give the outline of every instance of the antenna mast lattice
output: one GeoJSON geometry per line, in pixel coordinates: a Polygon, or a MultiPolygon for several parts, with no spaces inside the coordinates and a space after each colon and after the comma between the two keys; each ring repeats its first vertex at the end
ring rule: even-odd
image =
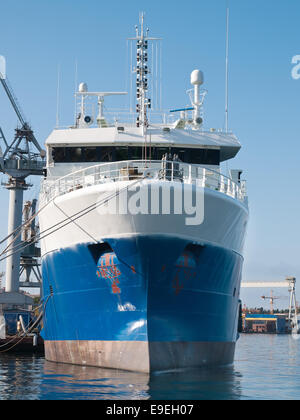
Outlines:
{"type": "MultiPolygon", "coordinates": [[[[149,50],[149,41],[160,41],[161,39],[148,36],[149,32],[148,27],[145,31],[144,24],[145,13],[140,13],[140,27],[136,26],[136,37],[128,39],[132,41],[136,41],[136,67],[133,68],[133,73],[136,73],[136,108],[137,116],[136,123],[137,127],[141,127],[143,131],[143,135],[146,135],[146,130],[149,125],[148,112],[152,107],[151,99],[148,97],[149,87],[149,75],[152,79],[152,95],[154,88],[154,53],[152,49],[152,56],[151,54],[152,64],[152,69],[150,70],[148,65],[150,57],[149,50]]],[[[162,79],[158,75],[158,63],[156,62],[156,82],[157,97],[161,94],[161,87],[158,89],[158,82],[162,79]],[[160,93],[157,93],[159,89],[160,93]]],[[[158,60],[158,54],[156,51],[156,61],[158,60]]]]}

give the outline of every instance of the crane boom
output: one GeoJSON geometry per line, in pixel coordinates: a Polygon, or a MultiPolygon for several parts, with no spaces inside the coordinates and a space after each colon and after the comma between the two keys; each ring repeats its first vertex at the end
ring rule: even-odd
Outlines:
{"type": "Polygon", "coordinates": [[[24,115],[21,110],[20,106],[17,102],[17,100],[14,94],[12,89],[4,78],[0,77],[0,81],[7,95],[16,114],[22,126],[24,126],[26,123],[24,115]]]}
{"type": "MultiPolygon", "coordinates": [[[[42,149],[35,137],[33,132],[25,117],[23,112],[17,100],[12,88],[9,84],[6,76],[5,79],[1,73],[0,74],[0,81],[5,91],[14,110],[21,124],[22,128],[24,132],[24,137],[26,137],[27,141],[32,142],[36,148],[41,154],[42,150],[42,149]]],[[[5,157],[10,150],[10,147],[9,146],[4,154],[5,157]]]]}

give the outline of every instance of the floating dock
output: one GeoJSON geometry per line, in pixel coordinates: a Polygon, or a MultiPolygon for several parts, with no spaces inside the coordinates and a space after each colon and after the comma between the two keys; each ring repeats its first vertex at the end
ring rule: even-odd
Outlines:
{"type": "Polygon", "coordinates": [[[32,336],[20,337],[9,337],[9,336],[5,339],[0,339],[0,355],[4,353],[35,353],[44,354],[44,342],[41,336],[33,335],[32,336]]]}

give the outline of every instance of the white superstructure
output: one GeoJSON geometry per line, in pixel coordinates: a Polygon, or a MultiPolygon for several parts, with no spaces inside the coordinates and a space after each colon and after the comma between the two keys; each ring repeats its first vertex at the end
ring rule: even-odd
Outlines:
{"type": "MultiPolygon", "coordinates": [[[[131,179],[140,178],[143,185],[156,182],[159,184],[167,181],[159,174],[162,168],[162,158],[170,161],[169,166],[171,173],[167,180],[176,184],[203,189],[206,203],[209,208],[210,196],[224,205],[224,226],[221,230],[212,220],[208,227],[205,239],[237,251],[241,252],[243,237],[235,240],[234,244],[228,243],[229,233],[225,233],[226,229],[233,229],[227,218],[233,216],[236,223],[240,219],[241,227],[235,230],[236,237],[243,231],[247,213],[247,202],[245,182],[241,180],[241,171],[233,171],[226,175],[221,174],[220,167],[221,162],[233,158],[242,147],[234,134],[217,131],[205,131],[199,118],[199,86],[203,81],[203,74],[197,70],[191,74],[191,81],[195,88],[195,93],[192,104],[195,106],[192,119],[181,117],[184,124],[178,125],[178,121],[171,124],[148,124],[145,131],[139,122],[134,126],[127,123],[108,124],[103,111],[103,98],[107,95],[113,95],[113,92],[88,92],[86,84],[81,84],[77,94],[81,96],[82,102],[76,125],[66,129],[55,129],[46,140],[47,156],[47,175],[43,182],[40,200],[41,206],[50,205],[42,212],[49,215],[40,217],[41,229],[47,231],[58,222],[70,217],[112,191],[119,183],[121,189],[127,181],[128,187],[132,182],[128,176],[133,167],[137,175],[131,179]],[[98,97],[99,111],[96,128],[85,114],[84,99],[90,95],[98,97]],[[180,182],[172,174],[175,166],[182,174],[180,182]],[[146,168],[152,170],[151,179],[143,179],[146,168]],[[235,216],[236,211],[244,216],[235,216]],[[178,161],[173,161],[174,155],[178,161]],[[225,211],[228,207],[228,217],[225,211]],[[59,210],[60,204],[63,210],[59,210]]],[[[57,248],[56,242],[65,246],[95,238],[104,238],[106,229],[108,234],[124,235],[133,233],[128,227],[128,220],[122,215],[122,223],[117,223],[120,232],[114,230],[116,223],[111,226],[106,224],[102,231],[96,233],[88,225],[95,217],[90,214],[79,219],[77,228],[72,223],[60,229],[41,244],[46,253],[57,248]]],[[[204,239],[201,230],[204,226],[199,226],[197,234],[194,228],[193,237],[204,239]]],[[[161,229],[154,226],[149,231],[154,230],[161,229]]],[[[170,222],[169,230],[174,229],[170,222]]]]}

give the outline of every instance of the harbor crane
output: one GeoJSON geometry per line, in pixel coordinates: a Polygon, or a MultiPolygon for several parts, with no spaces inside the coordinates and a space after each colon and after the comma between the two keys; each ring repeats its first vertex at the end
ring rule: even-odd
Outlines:
{"type": "Polygon", "coordinates": [[[262,299],[267,300],[265,299],[270,299],[270,312],[273,316],[274,312],[274,300],[280,299],[280,297],[277,297],[273,296],[273,290],[271,290],[270,294],[272,295],[270,296],[261,296],[262,299]]]}
{"type": "MultiPolygon", "coordinates": [[[[289,314],[288,318],[290,325],[291,329],[294,334],[300,334],[298,319],[298,310],[296,298],[296,277],[286,277],[286,282],[242,282],[241,285],[242,288],[267,288],[271,287],[276,288],[284,288],[288,287],[289,295],[290,293],[289,314]]],[[[271,297],[262,296],[262,298],[267,299],[269,298],[271,303],[271,310],[272,310],[274,299],[278,299],[278,297],[274,297],[271,291],[271,297]]]]}
{"type": "Polygon", "coordinates": [[[0,146],[0,171],[9,177],[4,186],[9,192],[8,239],[8,244],[6,250],[6,259],[5,292],[0,293],[0,304],[18,306],[31,305],[33,301],[31,297],[24,293],[20,293],[20,273],[25,272],[27,276],[25,285],[31,286],[28,276],[32,268],[38,265],[34,260],[38,255],[38,250],[33,242],[32,254],[23,255],[22,250],[24,243],[28,242],[28,238],[24,241],[22,237],[23,198],[24,192],[32,186],[25,181],[28,176],[42,176],[45,163],[45,152],[40,146],[29,123],[25,117],[9,84],[3,66],[0,69],[0,82],[14,110],[20,124],[15,130],[15,135],[11,143],[8,142],[1,128],[0,129],[0,140],[4,146],[4,151],[0,146]]]}

